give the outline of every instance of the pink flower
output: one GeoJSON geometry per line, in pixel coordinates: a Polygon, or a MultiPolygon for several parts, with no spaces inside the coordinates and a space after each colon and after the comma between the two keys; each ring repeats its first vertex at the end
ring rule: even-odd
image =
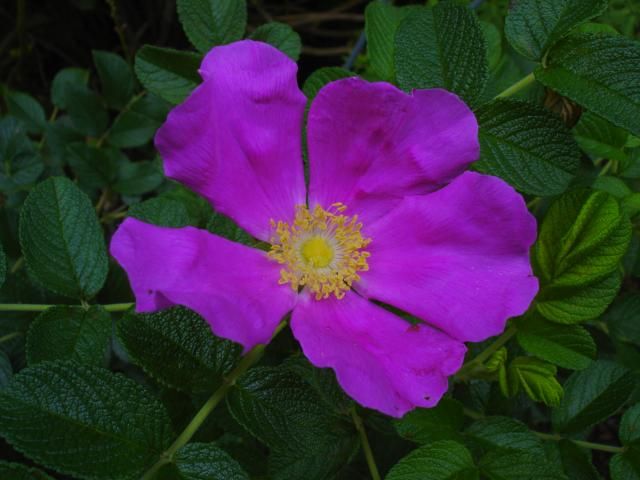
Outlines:
{"type": "Polygon", "coordinates": [[[282,317],[292,311],[291,328],[308,359],[316,366],[333,368],[343,389],[362,405],[398,417],[417,406],[433,407],[447,390],[449,377],[461,367],[466,349],[463,341],[480,341],[503,332],[507,318],[524,313],[537,291],[537,281],[531,270],[528,253],[536,235],[536,225],[521,196],[500,179],[464,171],[479,156],[478,127],[474,115],[456,95],[440,89],[420,90],[407,95],[388,83],[370,83],[354,77],[324,86],[310,107],[307,128],[310,183],[305,187],[301,138],[306,100],[296,84],[296,63],[264,42],[243,41],[213,49],[204,59],[200,72],[204,81],[183,104],[175,108],[157,134],[155,142],[164,160],[166,174],[206,197],[217,211],[230,217],[255,237],[272,244],[270,252],[254,249],[195,228],[162,228],[130,218],[123,222],[111,242],[111,252],[128,273],[139,312],[149,312],[175,305],[185,305],[206,318],[215,334],[241,343],[246,349],[268,341],[282,317]],[[394,306],[424,321],[415,326],[371,300],[394,306]]]}

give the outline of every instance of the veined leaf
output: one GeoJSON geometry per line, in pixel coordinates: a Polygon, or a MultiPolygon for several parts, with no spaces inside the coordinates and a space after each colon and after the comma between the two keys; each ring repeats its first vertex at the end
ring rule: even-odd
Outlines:
{"type": "Polygon", "coordinates": [[[177,0],[177,6],[178,14],[182,25],[187,36],[191,42],[199,51],[206,53],[214,46],[233,42],[242,38],[246,28],[247,14],[246,0],[177,0]]]}
{"type": "Polygon", "coordinates": [[[479,478],[479,473],[468,450],[461,444],[451,441],[440,441],[418,448],[410,453],[393,466],[384,480],[475,480],[479,478]]]}
{"type": "Polygon", "coordinates": [[[302,47],[300,36],[289,25],[278,22],[271,22],[259,27],[251,33],[249,38],[267,43],[277,48],[296,62],[299,58],[302,47]]]}

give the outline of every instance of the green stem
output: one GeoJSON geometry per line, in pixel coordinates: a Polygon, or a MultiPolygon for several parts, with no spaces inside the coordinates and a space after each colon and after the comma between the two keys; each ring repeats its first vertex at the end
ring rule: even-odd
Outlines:
{"type": "Polygon", "coordinates": [[[456,375],[459,377],[463,377],[471,370],[480,364],[484,363],[487,360],[498,350],[510,340],[516,333],[516,329],[515,325],[512,325],[507,328],[503,334],[499,337],[488,347],[478,355],[463,365],[456,375]]]}
{"type": "Polygon", "coordinates": [[[380,480],[381,478],[378,470],[375,461],[366,432],[364,425],[361,418],[357,413],[354,406],[350,411],[354,423],[359,435],[362,447],[371,476],[372,480],[380,480]]]}
{"type": "Polygon", "coordinates": [[[14,338],[23,334],[22,332],[17,331],[0,337],[0,344],[10,340],[14,338]]]}
{"type": "Polygon", "coordinates": [[[535,81],[534,73],[532,72],[496,96],[494,99],[498,99],[508,97],[513,95],[531,84],[535,81]]]}
{"type": "MultiPolygon", "coordinates": [[[[168,449],[161,455],[159,460],[141,477],[141,480],[151,480],[159,470],[165,465],[172,462],[174,456],[178,450],[188,443],[218,404],[224,399],[230,388],[234,386],[237,380],[252,366],[259,361],[263,354],[267,344],[259,344],[249,351],[238,364],[225,378],[222,384],[205,403],[182,432],[168,449]]],[[[272,336],[272,340],[286,325],[288,320],[288,316],[280,322],[272,336]]]]}
{"type": "MultiPolygon", "coordinates": [[[[49,304],[0,304],[0,311],[30,312],[41,312],[57,305],[49,304]]],[[[107,312],[117,312],[126,311],[134,305],[133,303],[120,303],[116,304],[107,304],[102,306],[107,312]]]]}

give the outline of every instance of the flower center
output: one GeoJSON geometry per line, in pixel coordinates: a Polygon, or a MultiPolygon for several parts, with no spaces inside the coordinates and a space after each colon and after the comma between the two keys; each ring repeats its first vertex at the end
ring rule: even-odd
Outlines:
{"type": "Polygon", "coordinates": [[[326,210],[317,205],[311,212],[305,205],[297,206],[295,218],[291,225],[285,222],[272,220],[271,225],[276,230],[271,239],[271,249],[267,256],[283,265],[279,281],[280,285],[289,283],[296,292],[300,287],[305,286],[314,293],[317,299],[327,298],[333,294],[339,299],[343,298],[354,282],[360,279],[359,272],[368,270],[367,258],[371,255],[364,249],[372,240],[361,235],[362,224],[358,222],[358,215],[350,216],[342,214],[346,209],[345,205],[336,203],[326,210]]]}

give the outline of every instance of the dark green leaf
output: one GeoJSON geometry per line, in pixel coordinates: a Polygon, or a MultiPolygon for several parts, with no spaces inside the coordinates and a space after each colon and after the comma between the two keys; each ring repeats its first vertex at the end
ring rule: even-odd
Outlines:
{"type": "Polygon", "coordinates": [[[621,161],[626,160],[627,156],[623,149],[626,143],[628,135],[625,130],[615,126],[606,120],[590,112],[587,112],[580,117],[580,120],[573,130],[574,135],[581,148],[594,159],[602,158],[621,161]]]}
{"type": "Polygon", "coordinates": [[[245,473],[237,462],[225,452],[214,444],[210,443],[189,443],[180,449],[176,454],[174,461],[177,469],[178,477],[174,477],[174,480],[209,480],[213,479],[228,480],[248,480],[249,476],[245,473]]]}
{"type": "Polygon", "coordinates": [[[135,83],[135,79],[131,68],[123,58],[111,52],[94,50],[93,52],[93,59],[99,75],[102,87],[102,93],[109,105],[116,108],[121,108],[125,106],[134,93],[135,83]]]}
{"type": "Polygon", "coordinates": [[[11,362],[4,350],[0,349],[0,389],[1,389],[8,385],[13,375],[13,370],[11,362]]]}
{"type": "Polygon", "coordinates": [[[562,325],[550,322],[540,316],[526,317],[518,322],[518,329],[517,336],[518,342],[528,353],[564,368],[577,370],[586,368],[596,356],[596,344],[587,330],[578,325],[562,325]]]}
{"type": "Polygon", "coordinates": [[[0,286],[1,288],[5,280],[7,271],[7,261],[3,246],[1,242],[0,243],[0,286]]]}
{"type": "Polygon", "coordinates": [[[561,440],[558,444],[561,459],[564,470],[570,480],[602,480],[593,464],[590,451],[580,447],[571,441],[565,440],[561,440]]]}
{"type": "Polygon", "coordinates": [[[604,315],[603,320],[608,324],[612,336],[624,341],[640,345],[640,294],[631,293],[618,299],[604,315]]]}
{"type": "Polygon", "coordinates": [[[112,328],[110,316],[99,306],[92,306],[87,310],[82,307],[66,306],[54,306],[39,315],[31,325],[28,332],[26,348],[27,354],[27,360],[30,365],[49,360],[69,360],[79,363],[100,366],[105,364],[106,356],[110,341],[112,328]]]}
{"type": "Polygon", "coordinates": [[[468,450],[461,444],[451,441],[440,441],[416,449],[400,460],[388,473],[384,480],[474,480],[480,477],[468,450]]]}
{"type": "Polygon", "coordinates": [[[624,453],[617,454],[611,459],[610,466],[610,471],[612,480],[640,480],[640,449],[632,448],[632,449],[624,453]]]}
{"type": "Polygon", "coordinates": [[[569,480],[561,471],[552,464],[548,464],[540,454],[524,451],[493,450],[483,457],[479,463],[479,467],[482,473],[490,480],[569,480]]]}
{"type": "Polygon", "coordinates": [[[382,80],[390,82],[395,82],[394,51],[394,40],[397,29],[401,22],[412,9],[420,8],[415,6],[403,7],[396,7],[382,1],[378,0],[370,3],[365,10],[365,29],[367,41],[367,51],[371,67],[378,77],[382,80]]]}
{"type": "Polygon", "coordinates": [[[540,66],[534,74],[540,82],[608,120],[615,125],[626,129],[640,136],[640,89],[636,88],[640,80],[640,42],[620,36],[581,34],[569,37],[550,52],[546,68],[540,66]]]}
{"type": "Polygon", "coordinates": [[[464,433],[477,442],[486,450],[497,449],[519,450],[539,455],[544,455],[542,444],[538,437],[524,424],[517,420],[507,417],[495,416],[475,421],[464,433]]]}
{"type": "Polygon", "coordinates": [[[440,440],[454,440],[458,438],[464,422],[464,418],[462,405],[455,400],[446,398],[441,400],[437,406],[433,408],[427,409],[418,408],[406,414],[402,419],[395,422],[395,427],[399,435],[409,440],[422,444],[428,444],[440,440]]]}
{"type": "Polygon", "coordinates": [[[0,477],[4,480],[53,480],[52,478],[40,470],[34,468],[30,468],[17,463],[11,463],[3,461],[0,461],[0,477]]]}
{"type": "Polygon", "coordinates": [[[525,392],[529,398],[535,401],[542,402],[550,406],[557,406],[560,402],[563,392],[562,387],[555,378],[557,370],[555,366],[533,357],[517,357],[508,365],[507,374],[510,395],[515,395],[521,390],[525,392]]]}
{"type": "Polygon", "coordinates": [[[5,99],[9,114],[17,118],[23,122],[28,132],[33,133],[41,133],[46,125],[45,113],[42,107],[34,98],[27,94],[20,92],[8,91],[5,95],[5,99]]]}
{"type": "Polygon", "coordinates": [[[116,479],[137,477],[156,460],[170,442],[172,435],[168,416],[163,406],[148,393],[146,389],[127,378],[104,369],[67,362],[44,362],[20,371],[7,388],[0,390],[0,434],[18,450],[37,462],[61,472],[82,478],[101,479],[116,479]]]}
{"type": "Polygon", "coordinates": [[[248,245],[254,245],[256,242],[248,233],[239,227],[229,218],[221,214],[214,212],[207,223],[206,228],[211,232],[239,243],[242,243],[248,245]]]}
{"type": "Polygon", "coordinates": [[[552,204],[541,226],[538,239],[533,251],[534,269],[541,283],[541,290],[537,298],[537,308],[547,319],[560,323],[575,323],[597,317],[603,312],[616,294],[620,280],[618,265],[629,245],[631,235],[629,219],[622,212],[616,200],[605,192],[591,192],[587,190],[575,190],[565,194],[552,204]]]}
{"type": "Polygon", "coordinates": [[[354,76],[355,76],[355,73],[339,67],[323,67],[313,72],[306,80],[303,87],[303,91],[309,100],[312,100],[324,86],[333,81],[354,76]]]}
{"type": "MultiPolygon", "coordinates": [[[[614,197],[621,200],[632,195],[632,191],[627,184],[623,180],[616,177],[605,175],[596,177],[591,187],[595,190],[603,191],[608,193],[614,197]]],[[[624,203],[622,200],[621,205],[624,209],[624,203]]]]}
{"type": "Polygon", "coordinates": [[[73,127],[78,131],[86,135],[96,137],[100,136],[107,129],[109,118],[107,112],[99,95],[85,86],[79,85],[71,84],[65,89],[68,95],[67,102],[67,108],[71,121],[73,127]]]}
{"type": "Polygon", "coordinates": [[[26,135],[20,122],[11,117],[0,118],[0,158],[2,165],[0,172],[0,191],[10,193],[36,181],[44,169],[42,159],[26,135]]]}
{"type": "Polygon", "coordinates": [[[114,191],[126,195],[142,195],[155,189],[161,185],[165,178],[158,162],[144,161],[133,162],[127,161],[120,163],[118,171],[118,179],[113,186],[114,191]]]}
{"type": "Polygon", "coordinates": [[[51,90],[51,99],[53,104],[60,109],[66,109],[71,101],[73,93],[70,89],[72,87],[85,87],[89,77],[88,71],[78,68],[67,68],[59,71],[53,79],[51,90]]]}
{"type": "Polygon", "coordinates": [[[481,160],[474,165],[479,171],[501,177],[522,192],[542,196],[555,195],[563,192],[568,186],[579,166],[580,153],[575,142],[560,120],[542,108],[523,102],[502,100],[493,102],[480,108],[477,113],[480,128],[481,160]]]}
{"type": "Polygon", "coordinates": [[[552,419],[554,427],[560,431],[573,432],[581,430],[605,419],[618,410],[627,400],[634,386],[634,380],[631,372],[619,365],[608,361],[598,361],[593,363],[586,369],[572,374],[565,384],[565,394],[559,407],[553,411],[552,419]]]}
{"type": "Polygon", "coordinates": [[[515,50],[524,56],[534,60],[541,60],[544,54],[551,46],[577,26],[603,13],[607,7],[607,0],[523,0],[514,3],[507,16],[505,24],[505,33],[508,40],[515,50]]]}
{"type": "Polygon", "coordinates": [[[625,412],[621,420],[619,432],[620,441],[625,445],[637,444],[640,443],[640,403],[638,403],[625,412]]]}
{"type": "Polygon", "coordinates": [[[296,62],[299,58],[302,46],[300,36],[289,25],[278,22],[272,22],[261,26],[252,32],[249,38],[267,43],[277,48],[296,62]]]}
{"type": "Polygon", "coordinates": [[[211,392],[220,381],[223,375],[231,369],[241,349],[232,342],[215,337],[206,323],[198,314],[181,307],[152,314],[128,314],[117,323],[117,335],[132,361],[144,369],[146,373],[168,386],[191,393],[211,392]]]}
{"type": "Polygon", "coordinates": [[[117,117],[109,132],[107,139],[110,144],[119,148],[130,148],[145,145],[153,136],[159,125],[153,120],[141,114],[131,111],[126,111],[117,117]]]}
{"type": "Polygon", "coordinates": [[[20,241],[25,260],[30,273],[44,286],[57,293],[76,298],[89,298],[100,290],[106,278],[108,267],[108,261],[102,232],[90,201],[71,181],[63,177],[52,177],[37,186],[31,191],[22,208],[20,218],[20,241]]]}
{"type": "Polygon", "coordinates": [[[190,41],[199,51],[206,53],[214,46],[233,42],[242,38],[245,32],[247,17],[246,0],[177,0],[177,6],[179,17],[185,32],[190,41]]]}
{"type": "Polygon", "coordinates": [[[131,206],[128,211],[127,215],[156,225],[170,227],[183,227],[192,224],[193,220],[190,216],[187,207],[180,201],[162,197],[156,197],[131,206]]]}
{"type": "Polygon", "coordinates": [[[502,56],[502,37],[499,30],[494,24],[486,21],[480,21],[480,25],[487,47],[487,53],[489,70],[493,72],[498,66],[502,56]]]}
{"type": "Polygon", "coordinates": [[[147,90],[157,95],[170,103],[175,104],[182,102],[201,81],[198,71],[202,58],[199,54],[146,45],[136,53],[135,66],[135,71],[138,78],[147,90]]]}
{"type": "Polygon", "coordinates": [[[100,189],[111,185],[116,181],[118,163],[128,161],[120,152],[112,148],[100,148],[81,142],[68,143],[67,149],[68,153],[67,160],[69,164],[72,168],[78,179],[78,183],[84,188],[100,189]]]}
{"type": "Polygon", "coordinates": [[[488,75],[485,41],[476,16],[465,6],[449,2],[441,2],[436,7],[410,11],[406,18],[399,25],[395,39],[395,67],[399,86],[405,90],[424,88],[442,87],[457,94],[468,104],[472,106],[476,104],[484,88],[488,75]]]}

